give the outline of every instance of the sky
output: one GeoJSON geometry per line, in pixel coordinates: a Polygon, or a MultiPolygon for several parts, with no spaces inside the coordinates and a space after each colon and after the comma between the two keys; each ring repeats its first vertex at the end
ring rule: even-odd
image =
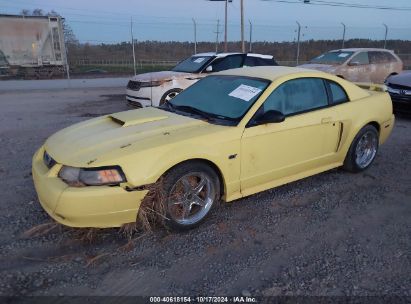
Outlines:
{"type": "MultiPolygon", "coordinates": [[[[215,41],[217,37],[217,20],[220,20],[219,33],[219,40],[223,40],[224,20],[224,2],[201,0],[98,0],[0,0],[0,14],[17,14],[23,9],[41,8],[45,11],[55,10],[65,17],[80,42],[101,43],[112,43],[130,40],[131,19],[133,19],[133,28],[134,38],[140,41],[148,40],[177,41],[194,41],[193,17],[197,24],[197,41],[215,41]]],[[[342,22],[346,24],[346,38],[360,38],[383,39],[385,33],[384,22],[389,27],[388,38],[411,40],[411,4],[411,0],[332,0],[339,2],[372,5],[384,5],[394,7],[409,7],[410,9],[401,11],[334,7],[259,0],[244,0],[245,22],[245,38],[249,39],[250,28],[249,21],[253,24],[252,41],[294,41],[296,37],[297,21],[302,25],[301,40],[318,39],[341,39],[343,30],[342,22]]],[[[228,30],[228,41],[240,41],[240,0],[234,0],[229,5],[228,30]]],[[[287,0],[293,2],[299,0],[287,0]]]]}

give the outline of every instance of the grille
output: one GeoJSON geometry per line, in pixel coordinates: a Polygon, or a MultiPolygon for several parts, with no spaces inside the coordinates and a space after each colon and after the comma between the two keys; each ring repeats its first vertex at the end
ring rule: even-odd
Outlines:
{"type": "Polygon", "coordinates": [[[56,161],[45,151],[43,155],[43,160],[46,166],[50,169],[56,164],[56,161]]]}
{"type": "Polygon", "coordinates": [[[141,82],[136,81],[132,81],[130,80],[127,85],[127,89],[134,90],[134,91],[138,91],[141,87],[141,82]]]}

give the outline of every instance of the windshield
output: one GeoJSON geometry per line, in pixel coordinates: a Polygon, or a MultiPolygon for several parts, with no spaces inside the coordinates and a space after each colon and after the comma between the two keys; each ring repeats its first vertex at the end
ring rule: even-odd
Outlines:
{"type": "Polygon", "coordinates": [[[170,101],[170,107],[177,111],[180,110],[202,115],[210,120],[218,121],[220,120],[229,121],[231,125],[236,125],[242,118],[253,104],[267,87],[270,81],[263,79],[240,76],[213,75],[204,78],[191,86],[182,92],[170,101]]]}
{"type": "Polygon", "coordinates": [[[351,57],[354,52],[350,51],[333,51],[331,52],[325,53],[311,60],[310,63],[331,64],[341,64],[346,61],[349,57],[351,57]]]}
{"type": "Polygon", "coordinates": [[[172,70],[173,71],[179,72],[196,73],[201,72],[209,61],[213,58],[215,57],[211,56],[193,56],[191,57],[186,59],[181,62],[175,66],[172,70]]]}

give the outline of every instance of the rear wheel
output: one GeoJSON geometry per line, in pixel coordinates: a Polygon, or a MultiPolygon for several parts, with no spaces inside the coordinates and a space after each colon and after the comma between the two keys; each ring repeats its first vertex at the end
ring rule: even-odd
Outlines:
{"type": "Polygon", "coordinates": [[[344,162],[343,168],[351,172],[358,172],[362,171],[366,169],[371,165],[374,160],[378,150],[379,139],[379,135],[377,129],[371,125],[367,125],[361,129],[354,139],[347,154],[346,158],[344,162]]]}
{"type": "Polygon", "coordinates": [[[214,170],[206,164],[201,162],[188,162],[171,169],[166,175],[164,181],[164,185],[166,197],[166,225],[170,228],[178,230],[187,230],[198,226],[209,214],[213,207],[217,204],[220,197],[220,185],[218,176],[214,170]]]}
{"type": "Polygon", "coordinates": [[[183,89],[176,88],[168,91],[162,96],[160,101],[160,105],[162,105],[167,102],[168,102],[173,98],[179,94],[182,90],[183,89]]]}

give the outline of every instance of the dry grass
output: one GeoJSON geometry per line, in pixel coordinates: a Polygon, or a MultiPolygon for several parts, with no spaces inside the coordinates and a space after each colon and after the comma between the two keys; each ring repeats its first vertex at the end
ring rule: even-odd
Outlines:
{"type": "Polygon", "coordinates": [[[91,244],[97,242],[97,241],[103,230],[104,229],[94,228],[69,228],[72,233],[73,231],[74,235],[74,239],[79,241],[85,243],[91,244]]]}
{"type": "Polygon", "coordinates": [[[22,237],[26,238],[43,236],[49,233],[59,227],[61,226],[56,222],[52,221],[54,222],[50,222],[38,225],[33,227],[26,231],[22,234],[22,237]]]}
{"type": "Polygon", "coordinates": [[[104,253],[91,257],[88,258],[86,263],[86,267],[95,266],[102,261],[103,258],[113,255],[115,253],[104,253]]]}
{"type": "MultiPolygon", "coordinates": [[[[166,195],[163,189],[163,180],[161,179],[154,184],[149,185],[147,188],[148,192],[141,203],[137,217],[137,222],[136,220],[134,231],[152,232],[155,228],[160,227],[164,227],[164,220],[167,220],[166,213],[166,205],[165,207],[166,195]]],[[[130,228],[127,229],[130,231],[130,228]]]]}

